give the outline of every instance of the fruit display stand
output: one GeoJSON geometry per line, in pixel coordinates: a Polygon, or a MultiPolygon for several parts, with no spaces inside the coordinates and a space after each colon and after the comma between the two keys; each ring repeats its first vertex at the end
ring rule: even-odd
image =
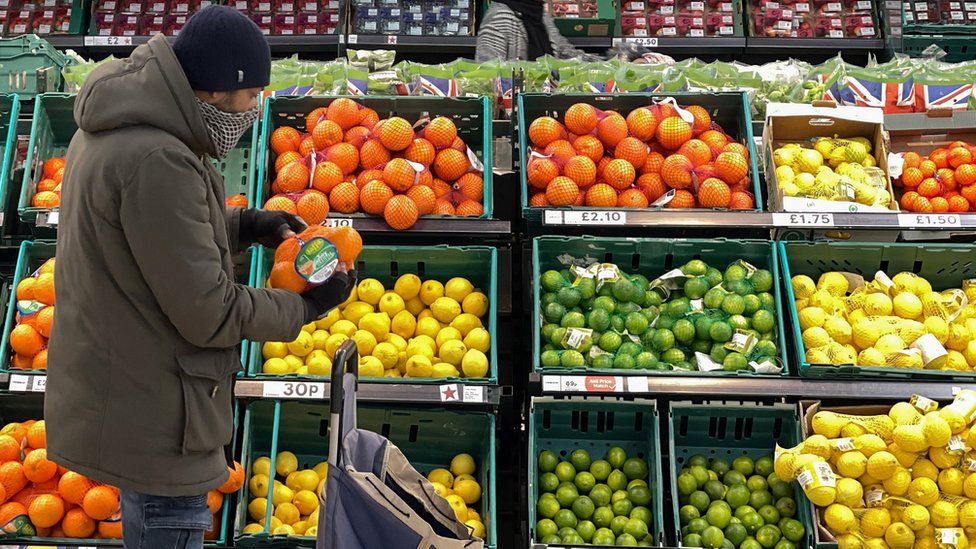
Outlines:
{"type": "MultiPolygon", "coordinates": [[[[446,468],[454,456],[465,453],[473,457],[475,465],[474,477],[481,489],[480,501],[474,505],[487,531],[485,547],[497,547],[495,475],[495,417],[488,413],[361,405],[356,413],[359,428],[380,433],[400,448],[416,469],[424,475],[437,468],[446,468]]],[[[248,482],[253,478],[255,462],[260,457],[270,458],[269,471],[281,472],[279,458],[283,451],[296,455],[298,469],[310,469],[328,458],[329,406],[319,403],[305,403],[262,400],[248,405],[244,415],[243,428],[244,465],[248,482]]],[[[282,537],[268,537],[274,501],[268,501],[264,514],[257,510],[257,519],[248,507],[254,502],[253,489],[246,482],[236,514],[235,544],[242,547],[267,545],[280,546],[282,537]],[[248,523],[260,523],[261,531],[251,534],[242,532],[248,523]]],[[[300,536],[287,538],[289,545],[315,546],[315,537],[300,536]]]]}
{"type": "Polygon", "coordinates": [[[646,484],[651,490],[651,501],[645,506],[650,512],[651,524],[646,525],[651,546],[664,544],[665,527],[663,510],[664,478],[661,471],[661,458],[659,418],[655,402],[643,400],[626,401],[617,399],[598,400],[576,399],[558,400],[546,397],[531,397],[528,411],[527,512],[529,547],[542,548],[549,546],[542,543],[537,528],[540,517],[537,506],[542,488],[540,471],[536,461],[544,451],[552,452],[559,460],[569,460],[573,451],[581,449],[594,456],[600,456],[612,449],[622,450],[628,456],[644,461],[647,466],[646,484]]]}

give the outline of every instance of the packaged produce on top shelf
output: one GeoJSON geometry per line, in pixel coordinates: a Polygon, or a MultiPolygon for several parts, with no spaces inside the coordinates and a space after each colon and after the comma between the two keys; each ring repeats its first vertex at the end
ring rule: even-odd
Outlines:
{"type": "Polygon", "coordinates": [[[211,0],[95,0],[92,9],[92,34],[100,36],[147,36],[159,33],[176,36],[193,13],[215,2],[211,0]]]}
{"type": "Polygon", "coordinates": [[[598,10],[597,0],[548,0],[547,4],[548,12],[555,18],[596,18],[598,10]]]}
{"type": "Polygon", "coordinates": [[[352,19],[350,32],[356,34],[376,35],[435,36],[472,36],[474,32],[474,10],[470,0],[425,0],[421,2],[410,2],[398,0],[353,0],[350,6],[352,19]]]}
{"type": "Polygon", "coordinates": [[[264,34],[280,36],[302,35],[335,34],[339,23],[339,0],[232,0],[227,3],[252,19],[264,34]]]}
{"type": "Polygon", "coordinates": [[[786,38],[880,38],[880,33],[876,20],[873,0],[752,0],[750,4],[751,21],[751,36],[786,38]]]}
{"type": "Polygon", "coordinates": [[[83,13],[72,14],[72,0],[0,0],[0,31],[5,36],[16,36],[26,34],[48,35],[69,33],[72,15],[82,18],[83,13]]]}
{"type": "Polygon", "coordinates": [[[698,37],[733,36],[737,34],[735,23],[741,8],[737,1],[731,0],[718,2],[714,1],[690,0],[627,0],[621,6],[621,27],[625,37],[645,37],[650,36],[673,37],[698,37]]]}
{"type": "Polygon", "coordinates": [[[907,211],[925,213],[962,213],[976,211],[976,145],[961,141],[956,141],[940,147],[925,155],[912,151],[901,153],[902,164],[900,175],[892,174],[895,187],[901,189],[900,206],[907,211]]]}
{"type": "Polygon", "coordinates": [[[939,26],[940,29],[947,29],[942,25],[957,25],[961,26],[976,24],[976,4],[962,0],[923,0],[919,1],[903,1],[905,23],[908,28],[914,27],[924,29],[926,25],[939,26]]]}

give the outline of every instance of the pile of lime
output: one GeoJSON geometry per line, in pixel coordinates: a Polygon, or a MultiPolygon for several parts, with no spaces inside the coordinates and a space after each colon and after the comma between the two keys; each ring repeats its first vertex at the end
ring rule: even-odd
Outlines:
{"type": "Polygon", "coordinates": [[[627,274],[615,264],[601,264],[599,268],[550,270],[541,274],[541,367],[546,368],[572,368],[662,370],[755,370],[755,365],[774,364],[777,356],[775,302],[773,295],[774,278],[770,271],[756,268],[743,261],[734,261],[723,272],[696,258],[662,277],[662,282],[653,282],[641,274],[627,274]]]}
{"type": "Polygon", "coordinates": [[[701,455],[694,455],[686,461],[676,480],[676,485],[680,507],[678,514],[681,529],[682,547],[702,547],[716,549],[802,549],[805,532],[804,526],[795,518],[797,513],[793,483],[781,480],[773,471],[773,456],[764,456],[755,460],[746,456],[736,457],[731,464],[721,458],[708,459],[701,455]]]}
{"type": "Polygon", "coordinates": [[[539,520],[535,526],[536,541],[547,544],[587,544],[609,546],[651,546],[654,540],[652,531],[652,493],[648,483],[648,463],[642,459],[630,456],[620,447],[609,448],[603,459],[593,460],[585,449],[576,449],[568,454],[568,460],[563,460],[553,451],[543,450],[538,457],[539,474],[538,479],[539,496],[536,507],[539,520]]]}

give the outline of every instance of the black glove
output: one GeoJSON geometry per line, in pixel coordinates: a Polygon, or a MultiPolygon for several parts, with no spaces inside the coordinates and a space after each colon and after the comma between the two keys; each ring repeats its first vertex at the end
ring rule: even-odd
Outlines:
{"type": "Polygon", "coordinates": [[[328,312],[342,303],[346,300],[357,283],[357,274],[354,269],[347,272],[335,272],[329,280],[322,284],[314,287],[304,293],[301,297],[305,300],[306,313],[305,324],[317,320],[325,316],[328,312]]]}
{"type": "Polygon", "coordinates": [[[281,243],[288,231],[301,232],[306,226],[299,217],[286,212],[254,209],[243,209],[240,215],[239,228],[239,242],[257,242],[268,247],[274,247],[281,243]]]}

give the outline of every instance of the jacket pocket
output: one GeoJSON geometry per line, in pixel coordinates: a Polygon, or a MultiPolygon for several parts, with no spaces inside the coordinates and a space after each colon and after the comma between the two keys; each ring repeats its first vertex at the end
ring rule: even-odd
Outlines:
{"type": "Polygon", "coordinates": [[[183,453],[209,452],[230,443],[233,433],[232,391],[235,374],[241,369],[239,356],[233,349],[224,351],[203,351],[178,357],[184,405],[183,453]]]}

